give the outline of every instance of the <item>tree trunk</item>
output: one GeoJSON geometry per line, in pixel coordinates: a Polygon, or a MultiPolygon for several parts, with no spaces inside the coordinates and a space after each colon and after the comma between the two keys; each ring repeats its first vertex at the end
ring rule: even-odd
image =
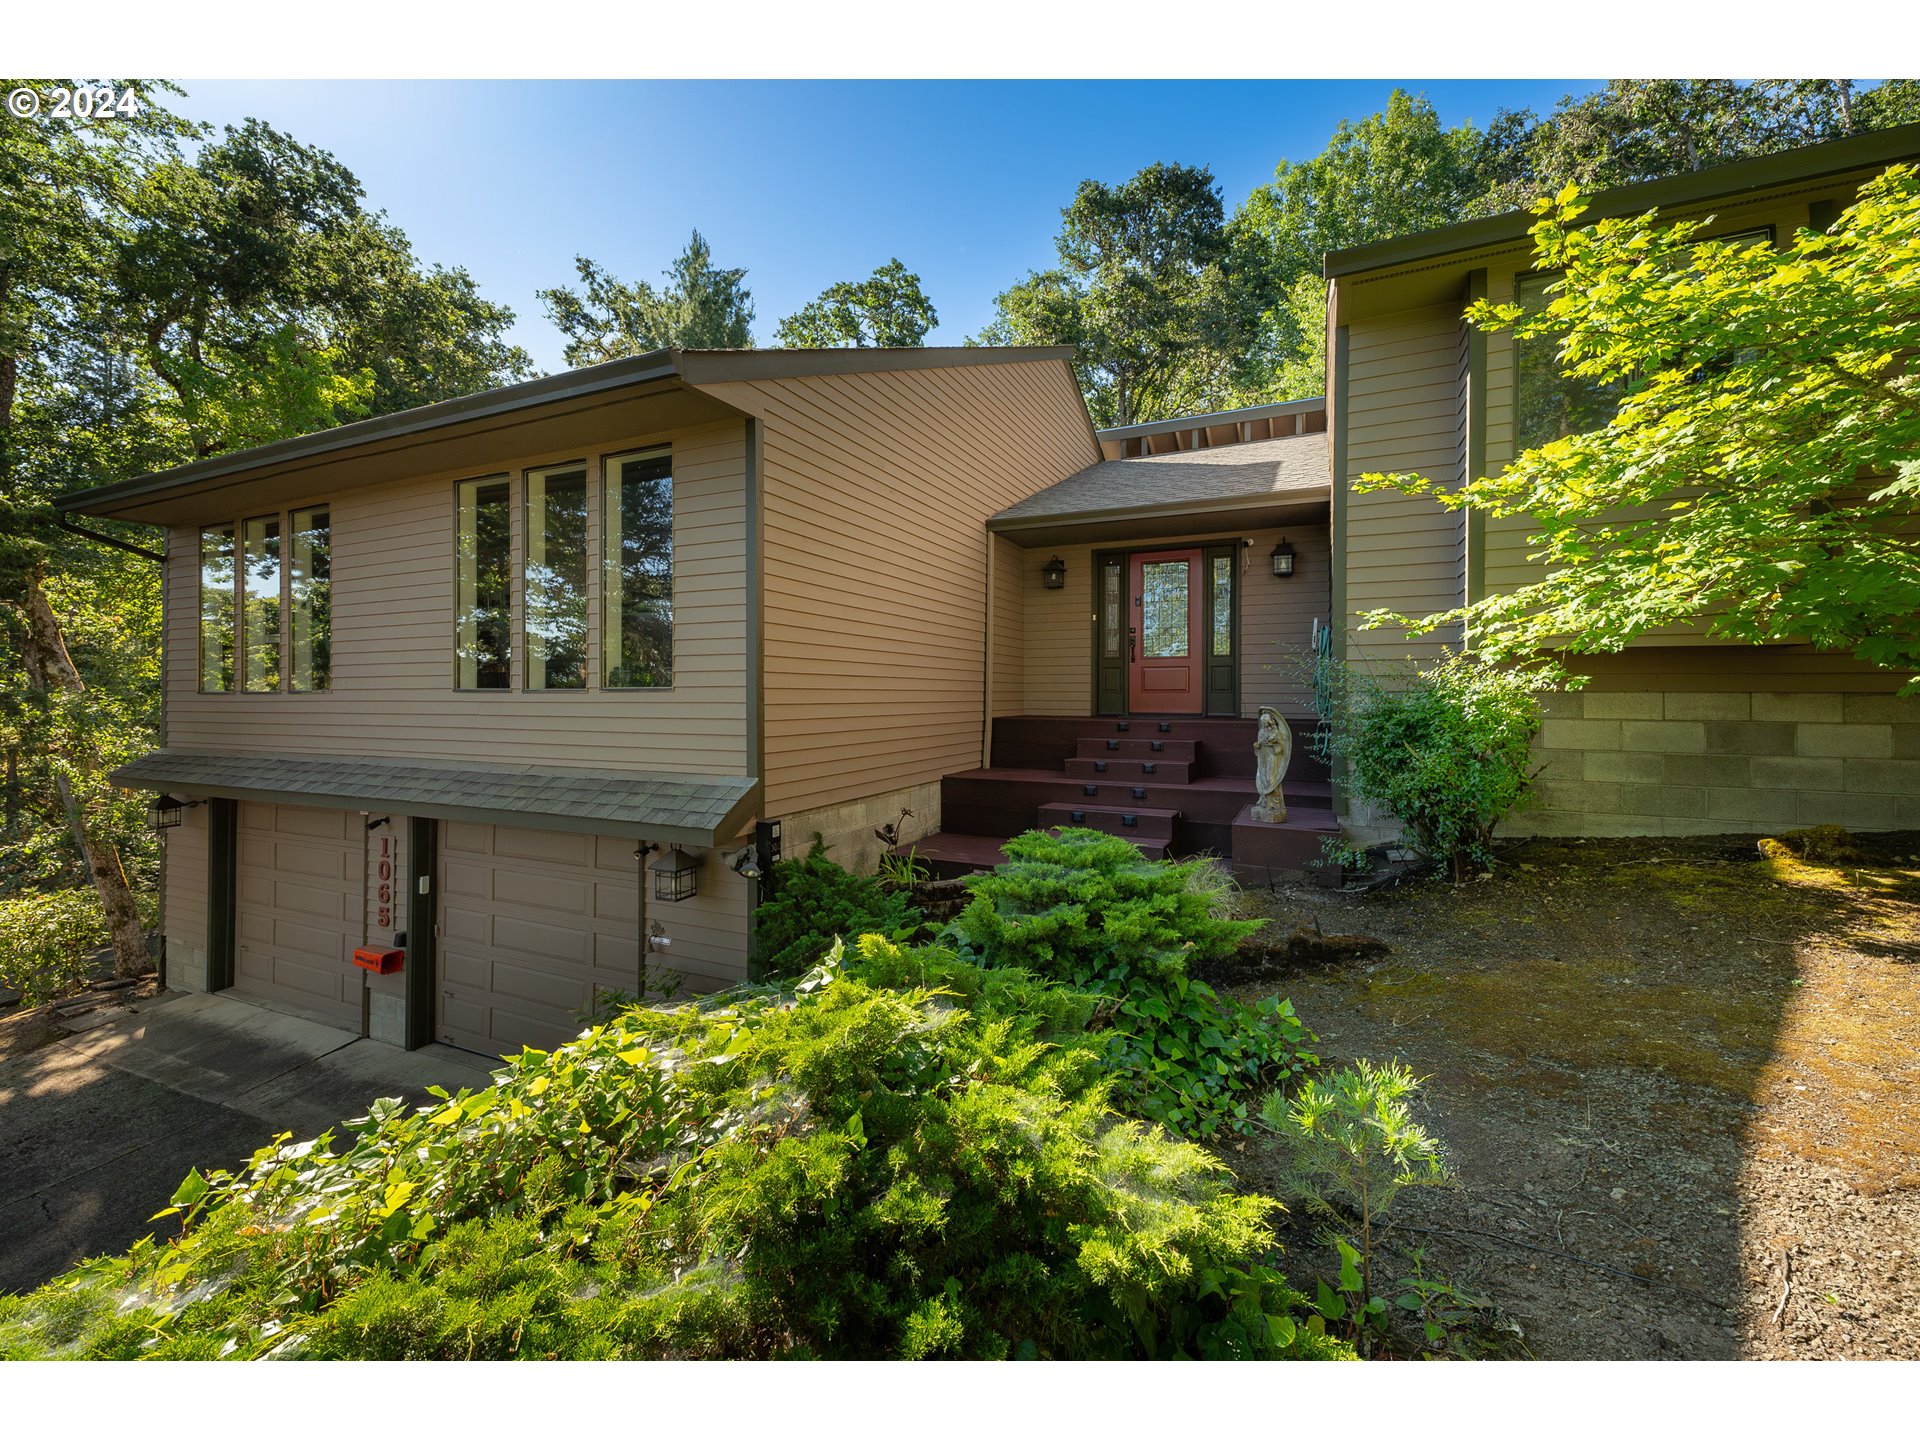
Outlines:
{"type": "MultiPolygon", "coordinates": [[[[135,904],[116,845],[92,833],[87,821],[85,796],[77,795],[63,767],[54,765],[55,783],[72,833],[104,911],[114,951],[116,974],[124,977],[144,973],[148,967],[148,953],[135,904]]],[[[23,613],[25,634],[22,657],[31,688],[44,696],[81,694],[86,688],[67,650],[44,589],[42,568],[36,565],[24,573],[24,594],[13,602],[23,613]]],[[[84,771],[94,768],[96,761],[85,741],[55,740],[55,756],[84,771]]]]}

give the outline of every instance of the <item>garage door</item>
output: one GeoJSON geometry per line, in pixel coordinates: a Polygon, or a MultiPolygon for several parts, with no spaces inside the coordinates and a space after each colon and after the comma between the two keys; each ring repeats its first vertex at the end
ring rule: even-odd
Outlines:
{"type": "Polygon", "coordinates": [[[357,1030],[361,1029],[363,974],[352,966],[352,949],[359,942],[360,870],[363,833],[358,815],[348,811],[243,803],[239,808],[236,991],[357,1030]]]}
{"type": "Polygon", "coordinates": [[[443,1042],[489,1054],[517,1053],[522,1046],[548,1049],[574,1038],[584,1026],[583,1016],[603,992],[636,990],[638,871],[633,840],[450,822],[443,826],[438,1035],[443,1042]]]}

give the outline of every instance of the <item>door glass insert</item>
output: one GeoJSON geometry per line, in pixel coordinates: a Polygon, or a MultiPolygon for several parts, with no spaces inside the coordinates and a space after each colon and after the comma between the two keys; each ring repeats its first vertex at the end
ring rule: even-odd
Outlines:
{"type": "Polygon", "coordinates": [[[1103,562],[1101,613],[1102,653],[1104,658],[1112,660],[1120,658],[1123,604],[1122,591],[1122,563],[1117,560],[1103,562]]]}
{"type": "Polygon", "coordinates": [[[1216,657],[1230,657],[1232,643],[1231,625],[1232,609],[1232,559],[1226,556],[1216,556],[1212,562],[1212,625],[1211,654],[1216,657]]]}
{"type": "Polygon", "coordinates": [[[1189,620],[1190,569],[1188,560],[1146,562],[1141,567],[1142,653],[1145,658],[1155,659],[1184,657],[1190,653],[1189,620]]]}

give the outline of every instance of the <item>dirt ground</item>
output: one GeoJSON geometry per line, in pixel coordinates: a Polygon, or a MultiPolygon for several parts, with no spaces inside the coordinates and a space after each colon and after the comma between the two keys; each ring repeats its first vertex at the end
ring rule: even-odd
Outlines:
{"type": "MultiPolygon", "coordinates": [[[[1493,876],[1457,889],[1436,879],[1362,896],[1312,891],[1248,892],[1252,913],[1385,940],[1391,952],[1233,989],[1243,999],[1278,990],[1291,998],[1330,1059],[1402,1057],[1426,1082],[1418,1115],[1446,1146],[1458,1185],[1403,1193],[1393,1212],[1401,1244],[1423,1244],[1428,1268],[1489,1299],[1524,1329],[1526,1351],[1540,1358],[1920,1358],[1920,834],[1861,838],[1862,860],[1825,864],[1762,856],[1750,838],[1527,843],[1509,850],[1493,876]]],[[[1279,1192],[1282,1158],[1269,1141],[1228,1156],[1246,1183],[1279,1192]]],[[[1320,1259],[1307,1225],[1297,1219],[1288,1236],[1289,1266],[1304,1280],[1320,1259]]]]}

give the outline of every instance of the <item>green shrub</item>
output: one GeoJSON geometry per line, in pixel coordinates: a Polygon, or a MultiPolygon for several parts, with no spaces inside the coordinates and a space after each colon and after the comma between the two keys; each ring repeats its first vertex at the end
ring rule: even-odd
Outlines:
{"type": "Polygon", "coordinates": [[[1196,1137],[1250,1129],[1256,1092],[1316,1062],[1303,1046],[1313,1041],[1287,1001],[1271,997],[1252,1007],[1226,998],[1187,973],[1190,960],[1222,960],[1263,923],[1229,918],[1230,883],[1210,861],[1148,861],[1126,840],[1089,830],[1067,829],[1056,834],[1029,832],[1006,844],[1007,863],[970,881],[973,898],[946,933],[964,953],[991,967],[1013,966],[1110,999],[1111,1023],[1103,1038],[1118,1100],[1131,1112],[1196,1137]]]}
{"type": "Polygon", "coordinates": [[[1537,693],[1553,684],[1558,672],[1494,666],[1459,653],[1423,670],[1400,669],[1377,673],[1339,666],[1330,724],[1322,733],[1325,758],[1346,762],[1343,782],[1352,798],[1377,807],[1401,821],[1409,844],[1446,865],[1455,880],[1492,865],[1491,840],[1497,824],[1528,801],[1532,777],[1530,747],[1543,719],[1537,693]]]}
{"type": "Polygon", "coordinates": [[[83,987],[94,975],[91,956],[109,941],[99,900],[91,887],[45,892],[27,892],[0,899],[0,987],[21,991],[24,1005],[36,1007],[83,987]]]}
{"type": "Polygon", "coordinates": [[[754,974],[765,981],[794,979],[819,963],[838,938],[848,939],[868,932],[909,937],[919,929],[924,919],[907,896],[887,889],[878,878],[853,874],[827,857],[827,847],[817,834],[806,856],[776,863],[772,868],[771,898],[755,909],[754,974]]]}
{"type": "Polygon", "coordinates": [[[915,954],[876,934],[842,968],[840,947],[791,991],[744,991],[669,1010],[632,1010],[552,1052],[525,1051],[481,1093],[462,1092],[411,1113],[389,1100],[347,1127],[347,1145],[275,1143],[238,1174],[190,1175],[176,1196],[184,1236],[93,1262],[27,1297],[0,1300],[0,1358],[298,1356],[321,1358],[1167,1357],[1350,1356],[1269,1266],[1271,1200],[1233,1193],[1225,1168],[1199,1148],[1111,1116],[1094,1040],[1077,1031],[1085,1004],[1034,976],[986,975],[947,954],[915,954]],[[856,971],[902,976],[920,968],[956,986],[880,989],[856,971]]]}

